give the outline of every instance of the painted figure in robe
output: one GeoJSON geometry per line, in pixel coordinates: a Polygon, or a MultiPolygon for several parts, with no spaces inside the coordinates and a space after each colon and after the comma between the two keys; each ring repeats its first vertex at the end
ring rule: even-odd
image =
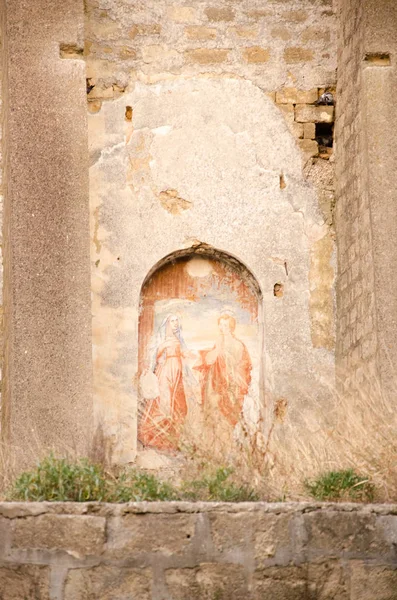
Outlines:
{"type": "Polygon", "coordinates": [[[147,400],[138,428],[138,439],[142,444],[162,450],[170,450],[177,449],[180,436],[181,429],[187,414],[187,404],[183,379],[183,357],[188,351],[182,336],[178,315],[170,314],[164,320],[160,328],[160,342],[156,349],[152,369],[158,381],[158,395],[154,398],[147,400]]]}
{"type": "Polygon", "coordinates": [[[219,446],[230,444],[233,436],[233,431],[241,417],[244,400],[250,386],[252,365],[249,353],[244,343],[235,336],[236,321],[233,315],[223,314],[218,318],[219,334],[214,346],[210,349],[200,351],[200,363],[193,367],[201,373],[201,391],[205,430],[209,443],[219,446]]]}

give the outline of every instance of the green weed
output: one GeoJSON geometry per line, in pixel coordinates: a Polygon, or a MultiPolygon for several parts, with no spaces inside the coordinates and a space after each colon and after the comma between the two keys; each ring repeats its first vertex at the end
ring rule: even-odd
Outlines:
{"type": "Polygon", "coordinates": [[[110,496],[109,501],[116,502],[145,501],[167,501],[179,499],[177,491],[171,484],[162,481],[153,475],[131,469],[122,472],[117,479],[114,486],[113,492],[110,496]]]}
{"type": "Polygon", "coordinates": [[[244,484],[238,484],[232,481],[227,481],[233,472],[232,468],[222,468],[217,469],[213,474],[203,476],[202,478],[190,481],[185,481],[182,485],[182,494],[185,499],[192,501],[200,500],[205,501],[240,502],[255,501],[259,499],[254,490],[250,487],[244,484]]]}
{"type": "Polygon", "coordinates": [[[8,499],[13,500],[36,501],[64,501],[83,502],[96,500],[101,501],[105,500],[107,492],[107,482],[103,471],[101,467],[90,463],[88,460],[82,459],[78,461],[72,462],[65,458],[59,459],[51,455],[38,463],[35,469],[23,473],[17,478],[8,495],[8,499]]]}
{"type": "Polygon", "coordinates": [[[113,502],[191,500],[235,502],[254,501],[258,499],[253,489],[248,486],[239,484],[229,480],[233,469],[219,468],[213,473],[196,480],[184,482],[180,488],[175,487],[169,483],[162,481],[154,475],[145,473],[132,468],[125,469],[115,474],[108,473],[100,466],[91,463],[86,459],[73,461],[51,455],[37,464],[36,468],[23,473],[16,479],[7,496],[7,500],[80,502],[95,501],[113,502]]]}
{"type": "Polygon", "coordinates": [[[311,481],[305,481],[305,487],[310,496],[320,501],[333,501],[348,500],[360,502],[372,502],[374,497],[374,487],[367,477],[360,476],[352,469],[337,471],[330,471],[323,474],[311,481]]]}

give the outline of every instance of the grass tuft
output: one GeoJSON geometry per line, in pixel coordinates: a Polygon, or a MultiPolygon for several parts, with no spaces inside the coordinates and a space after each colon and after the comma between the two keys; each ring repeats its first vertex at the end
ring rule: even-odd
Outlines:
{"type": "Polygon", "coordinates": [[[352,469],[348,469],[337,471],[330,471],[323,474],[311,481],[305,481],[305,487],[310,496],[319,501],[346,501],[348,500],[358,502],[372,502],[374,498],[374,487],[367,477],[363,477],[359,475],[352,469]]]}
{"type": "Polygon", "coordinates": [[[71,461],[65,458],[57,458],[53,455],[49,455],[37,464],[35,469],[24,472],[18,476],[7,495],[9,500],[40,501],[69,501],[74,502],[101,501],[105,500],[107,493],[107,484],[102,467],[92,464],[86,459],[71,461]]]}

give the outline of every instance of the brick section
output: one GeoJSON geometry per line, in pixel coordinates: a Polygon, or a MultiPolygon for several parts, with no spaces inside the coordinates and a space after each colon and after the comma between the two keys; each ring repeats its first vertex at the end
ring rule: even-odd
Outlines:
{"type": "MultiPolygon", "coordinates": [[[[315,3],[311,0],[301,0],[298,10],[287,10],[278,2],[266,0],[260,8],[255,0],[231,3],[226,0],[214,0],[202,3],[159,0],[155,3],[132,3],[128,0],[86,0],[86,21],[85,26],[87,75],[96,86],[89,98],[102,100],[102,90],[107,90],[114,84],[125,87],[132,77],[151,82],[164,80],[172,72],[172,76],[219,73],[225,61],[224,52],[228,49],[226,73],[248,79],[266,91],[279,90],[288,80],[299,89],[313,89],[320,85],[335,86],[336,66],[336,16],[332,10],[325,11],[323,3],[315,3]],[[146,60],[152,51],[145,48],[155,44],[159,50],[156,60],[146,60]],[[198,59],[193,53],[199,50],[198,59]]],[[[310,103],[311,99],[301,97],[297,102],[310,103]]]]}
{"type": "Polygon", "coordinates": [[[87,555],[98,554],[102,552],[105,539],[105,519],[90,516],[50,515],[40,516],[14,520],[11,535],[11,548],[30,549],[64,550],[79,555],[87,555]]]}
{"type": "Polygon", "coordinates": [[[269,50],[258,46],[253,46],[255,47],[250,47],[243,50],[243,56],[245,60],[249,63],[264,63],[268,61],[270,56],[269,50]]]}
{"type": "Polygon", "coordinates": [[[185,55],[186,55],[188,62],[196,63],[201,65],[219,63],[226,61],[229,51],[228,49],[211,49],[202,48],[194,50],[186,51],[185,55]]]}
{"type": "Polygon", "coordinates": [[[338,152],[336,163],[336,204],[335,217],[338,251],[337,310],[337,333],[336,354],[338,375],[348,388],[363,384],[366,374],[376,372],[377,335],[375,329],[376,317],[375,313],[374,270],[372,256],[372,238],[370,208],[366,178],[367,174],[365,148],[363,81],[361,60],[364,54],[364,3],[357,0],[347,0],[341,4],[341,21],[338,57],[339,63],[338,99],[335,135],[338,152]]]}
{"type": "Polygon", "coordinates": [[[201,598],[211,600],[305,600],[311,598],[321,600],[392,600],[397,586],[397,573],[395,569],[395,534],[397,530],[397,505],[375,505],[370,508],[343,504],[327,506],[313,503],[253,503],[241,504],[164,502],[160,503],[134,503],[123,505],[56,503],[0,503],[0,511],[11,530],[20,534],[20,547],[0,543],[0,596],[2,600],[56,600],[87,600],[133,598],[141,600],[194,600],[201,598]],[[93,543],[92,532],[100,532],[101,544],[93,543]],[[102,534],[104,527],[109,534],[103,545],[102,534]],[[51,542],[51,527],[55,537],[51,542]]]}
{"type": "Polygon", "coordinates": [[[296,106],[295,117],[296,122],[310,123],[308,122],[317,123],[332,123],[334,120],[334,110],[333,106],[317,106],[303,105],[299,104],[296,106]]]}

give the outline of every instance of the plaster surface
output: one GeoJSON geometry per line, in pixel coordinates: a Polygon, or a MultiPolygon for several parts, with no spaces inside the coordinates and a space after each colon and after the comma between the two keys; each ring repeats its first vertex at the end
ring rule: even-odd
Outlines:
{"type": "Polygon", "coordinates": [[[213,79],[196,78],[148,85],[137,83],[131,92],[112,102],[104,103],[100,111],[89,116],[91,166],[90,173],[93,309],[94,378],[96,426],[104,430],[116,460],[129,461],[136,457],[136,439],[138,327],[140,289],[146,277],[164,257],[180,251],[194,252],[203,246],[224,252],[241,261],[255,277],[263,295],[262,308],[264,381],[260,394],[270,413],[274,399],[286,398],[290,410],[299,414],[304,408],[305,393],[317,381],[332,378],[333,356],[329,341],[333,336],[332,307],[332,250],[322,253],[330,230],[319,208],[315,189],[303,178],[301,153],[280,111],[266,95],[252,83],[232,78],[213,79]],[[325,278],[325,298],[330,298],[331,316],[326,328],[326,339],[320,335],[310,307],[319,284],[314,275],[321,254],[330,272],[325,278]],[[164,195],[172,189],[171,198],[183,199],[187,205],[176,213],[164,206],[164,195]],[[275,283],[285,286],[282,298],[274,295],[275,283]]]}

